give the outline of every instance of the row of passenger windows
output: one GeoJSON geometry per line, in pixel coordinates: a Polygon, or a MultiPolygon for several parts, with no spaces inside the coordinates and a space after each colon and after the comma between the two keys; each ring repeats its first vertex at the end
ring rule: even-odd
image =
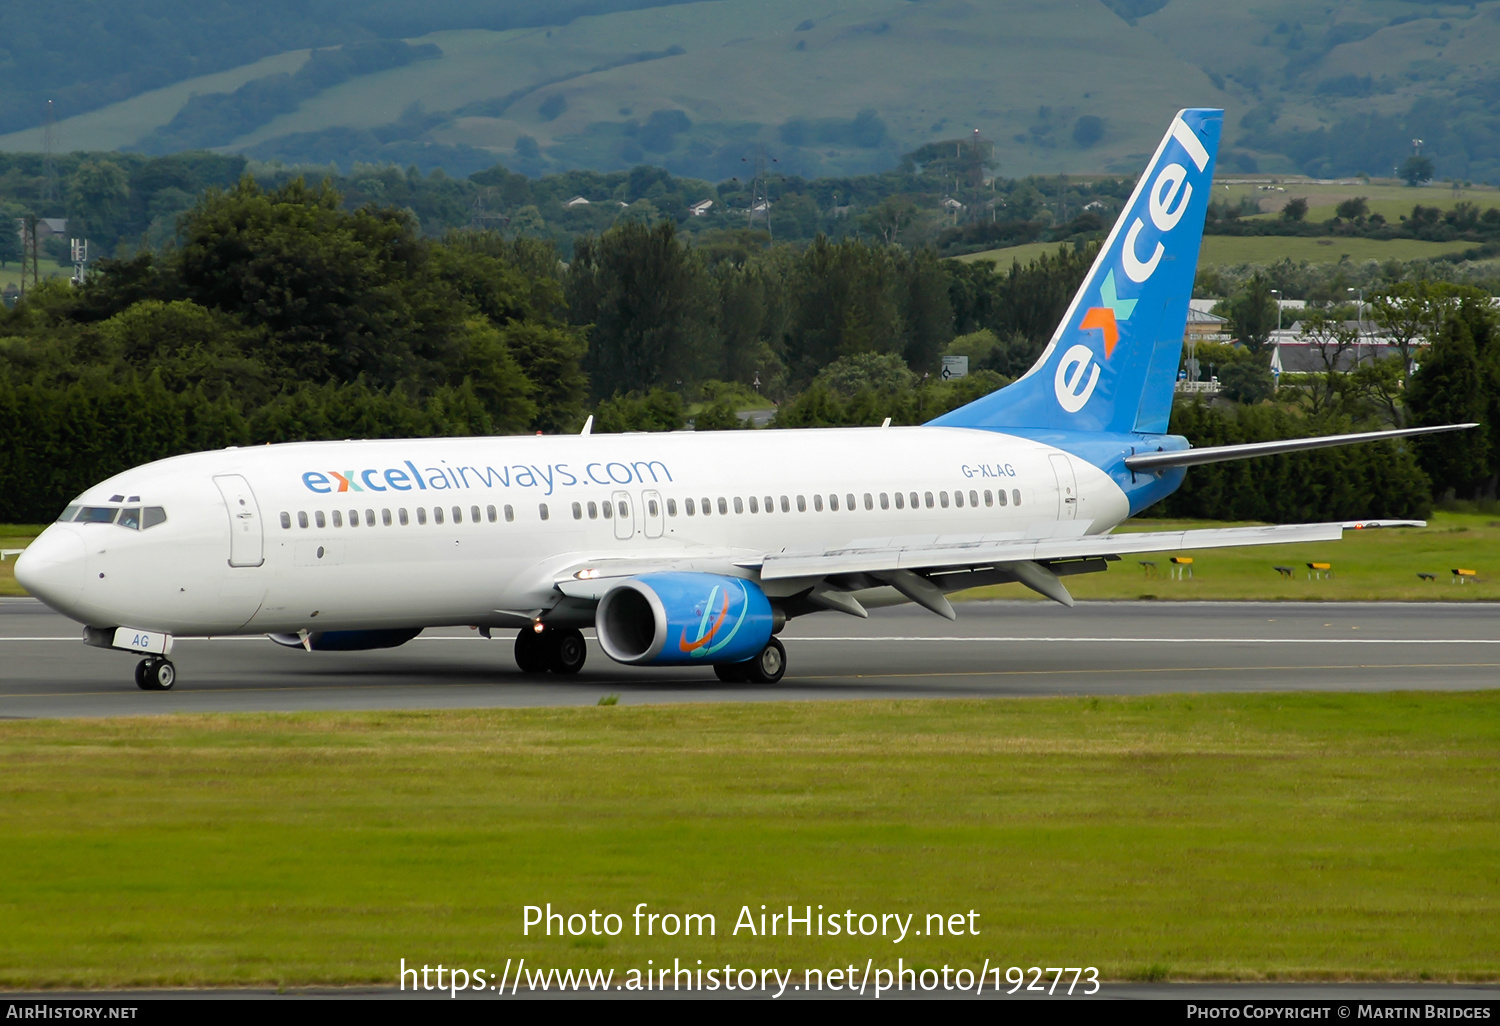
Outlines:
{"type": "MultiPolygon", "coordinates": [[[[862,508],[888,510],[948,508],[1021,506],[1021,490],[985,490],[922,492],[862,493],[862,508]]],[[[791,512],[794,504],[798,513],[809,510],[808,496],[776,496],[683,499],[680,512],[686,516],[728,514],[758,513],[791,512]]],[[[515,521],[514,507],[508,504],[498,509],[495,505],[462,507],[432,507],[431,524],[473,522],[497,523],[502,515],[506,523],[515,521]]],[[[571,508],[574,520],[631,516],[626,500],[573,502],[571,508]]],[[[812,494],[810,504],[815,512],[859,509],[860,503],[855,493],[827,494],[812,494]]],[[[295,513],[298,528],[344,528],[344,512],[336,509],[329,514],[321,511],[295,513]]],[[[391,509],[380,509],[378,522],[385,526],[408,525],[412,520],[406,508],[391,509]]],[[[348,527],[377,526],[377,512],[373,509],[347,511],[348,527]]],[[[678,499],[665,499],[666,516],[679,516],[678,499]]],[[[419,526],[430,523],[427,508],[415,508],[415,521],[419,526]]],[[[293,513],[280,512],[281,528],[292,528],[293,513]]],[[[656,499],[649,499],[648,512],[653,518],[662,515],[656,499]]],[[[545,521],[551,516],[547,503],[541,503],[538,509],[539,519],[545,521]]]]}
{"type": "MultiPolygon", "coordinates": [[[[1021,505],[1022,499],[1020,490],[986,490],[953,491],[930,492],[862,493],[862,509],[873,510],[877,504],[881,510],[904,509],[965,507],[1021,505]]],[[[716,508],[719,515],[728,515],[731,505],[735,514],[767,512],[772,514],[778,507],[776,497],[767,495],[762,499],[756,496],[712,499],[706,496],[697,502],[692,498],[684,499],[681,510],[686,516],[711,515],[716,508]]],[[[815,512],[848,510],[857,510],[861,503],[855,493],[831,493],[826,496],[819,494],[811,495],[811,507],[815,512]]],[[[794,502],[797,512],[806,512],[809,507],[808,497],[801,495],[791,496],[783,495],[779,497],[779,509],[784,513],[791,513],[794,502]]],[[[666,515],[675,517],[679,513],[677,500],[669,497],[666,501],[666,515]]],[[[579,518],[578,504],[574,503],[575,519],[579,518]]],[[[605,516],[609,516],[607,502],[605,516]]]]}
{"type": "MultiPolygon", "coordinates": [[[[337,509],[326,515],[321,509],[309,515],[305,510],[295,513],[298,526],[305,529],[310,527],[325,528],[330,526],[341,529],[345,524],[344,513],[337,509]]],[[[468,508],[467,515],[470,522],[479,523],[486,519],[489,523],[496,523],[502,514],[506,522],[513,522],[515,518],[514,507],[506,504],[501,511],[494,504],[483,507],[475,505],[468,508]]],[[[443,507],[433,507],[430,521],[441,526],[449,517],[454,524],[464,523],[466,513],[462,506],[452,506],[446,514],[443,507]]],[[[379,522],[387,527],[396,522],[405,527],[412,521],[407,509],[400,508],[393,511],[387,508],[379,511],[379,522]]],[[[351,508],[347,514],[348,527],[355,528],[361,526],[361,512],[351,508]]],[[[375,509],[366,509],[363,513],[364,526],[373,527],[378,523],[375,509]]],[[[415,522],[423,526],[429,522],[428,511],[424,506],[415,509],[415,522]]],[[[279,514],[282,529],[291,529],[293,514],[283,511],[279,514]]],[[[543,503],[541,519],[547,519],[546,507],[543,503]]]]}

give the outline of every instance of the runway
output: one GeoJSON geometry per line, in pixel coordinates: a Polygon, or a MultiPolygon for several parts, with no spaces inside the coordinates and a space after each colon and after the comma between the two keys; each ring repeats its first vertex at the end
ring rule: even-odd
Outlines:
{"type": "Polygon", "coordinates": [[[431,630],[399,649],[363,653],[311,653],[279,647],[265,638],[181,639],[173,655],[180,681],[172,693],[139,692],[131,681],[135,656],[83,646],[79,626],[30,599],[0,599],[0,718],[126,715],[177,712],[337,710],[595,704],[604,694],[617,694],[621,704],[703,701],[861,699],[1313,690],[1470,690],[1496,687],[1500,679],[1500,607],[1481,604],[1086,603],[1070,610],[1046,602],[961,603],[956,624],[911,607],[875,611],[867,621],[832,613],[797,619],[782,632],[790,669],[779,685],[725,685],[705,669],[635,669],[613,664],[591,643],[589,662],[576,679],[522,675],[514,666],[509,635],[488,642],[468,628],[431,630]]]}

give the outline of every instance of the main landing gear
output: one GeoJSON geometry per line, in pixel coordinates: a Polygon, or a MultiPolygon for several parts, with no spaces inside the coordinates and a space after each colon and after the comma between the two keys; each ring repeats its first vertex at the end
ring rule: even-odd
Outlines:
{"type": "Polygon", "coordinates": [[[728,683],[745,683],[774,684],[782,680],[786,667],[786,653],[781,643],[774,636],[756,657],[744,662],[714,664],[714,670],[719,680],[728,683]]]}
{"type": "Polygon", "coordinates": [[[174,665],[170,660],[154,656],[142,660],[135,669],[135,684],[142,690],[168,691],[174,687],[176,678],[174,665]]]}
{"type": "Polygon", "coordinates": [[[536,674],[550,671],[562,675],[576,675],[582,668],[587,658],[587,647],[581,631],[574,629],[548,628],[538,632],[533,628],[525,628],[517,634],[513,656],[522,673],[536,674]]]}

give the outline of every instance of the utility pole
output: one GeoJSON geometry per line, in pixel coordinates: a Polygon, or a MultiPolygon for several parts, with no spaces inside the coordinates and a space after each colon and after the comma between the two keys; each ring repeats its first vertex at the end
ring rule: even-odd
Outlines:
{"type": "MultiPolygon", "coordinates": [[[[751,185],[751,195],[747,217],[747,227],[752,227],[757,211],[757,206],[761,206],[761,211],[770,241],[774,243],[770,218],[771,203],[768,190],[767,169],[767,159],[764,146],[757,146],[753,162],[754,172],[751,185]]],[[[742,158],[742,162],[750,163],[750,158],[742,158]]],[[[772,158],[770,163],[776,163],[778,159],[772,158]]]]}
{"type": "MultiPolygon", "coordinates": [[[[56,131],[53,100],[47,100],[42,128],[43,176],[42,200],[44,204],[55,205],[59,200],[59,194],[55,159],[56,131]]],[[[53,211],[49,216],[54,216],[58,211],[53,211]]]]}
{"type": "Polygon", "coordinates": [[[23,299],[26,293],[29,261],[31,282],[33,289],[39,284],[38,244],[37,219],[35,214],[28,214],[22,220],[22,245],[23,249],[21,265],[20,294],[23,299]]]}

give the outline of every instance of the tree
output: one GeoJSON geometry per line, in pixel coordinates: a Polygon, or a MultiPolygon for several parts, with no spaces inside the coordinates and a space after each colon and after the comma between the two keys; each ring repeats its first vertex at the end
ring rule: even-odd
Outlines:
{"type": "Polygon", "coordinates": [[[1274,393],[1274,381],[1267,365],[1259,358],[1235,360],[1220,368],[1217,375],[1221,390],[1227,398],[1245,405],[1254,405],[1272,397],[1274,393]]]}
{"type": "Polygon", "coordinates": [[[717,368],[712,329],[713,291],[700,258],[679,240],[673,223],[664,220],[653,227],[636,221],[623,221],[598,237],[577,240],[565,287],[574,324],[592,324],[587,364],[596,397],[619,391],[645,391],[667,384],[691,385],[710,376],[717,368]]]}
{"type": "Polygon", "coordinates": [[[1366,197],[1353,197],[1340,202],[1336,207],[1336,217],[1347,220],[1356,220],[1368,214],[1369,209],[1366,197]]]}
{"type": "Polygon", "coordinates": [[[1429,157],[1414,155],[1407,158],[1400,167],[1399,174],[1408,186],[1415,187],[1432,179],[1435,172],[1433,161],[1429,157]]]}
{"type": "Polygon", "coordinates": [[[102,241],[112,242],[116,236],[115,225],[129,197],[128,176],[119,165],[107,159],[89,159],[81,163],[68,183],[68,207],[70,219],[80,223],[74,226],[75,234],[87,233],[102,241]]]}
{"type": "Polygon", "coordinates": [[[1289,200],[1282,210],[1281,215],[1282,219],[1291,222],[1301,222],[1305,220],[1309,207],[1308,199],[1301,197],[1297,197],[1289,200]]]}
{"type": "Polygon", "coordinates": [[[1278,316],[1277,305],[1271,293],[1270,281],[1257,270],[1242,292],[1226,302],[1225,307],[1232,336],[1255,353],[1259,353],[1269,341],[1277,323],[1278,316]]]}
{"type": "Polygon", "coordinates": [[[9,261],[20,261],[24,259],[24,255],[20,231],[17,224],[17,217],[5,208],[0,208],[0,268],[4,268],[9,261]]]}
{"type": "MultiPolygon", "coordinates": [[[[1485,407],[1478,356],[1470,326],[1461,318],[1448,318],[1424,355],[1419,372],[1412,377],[1407,396],[1414,426],[1431,426],[1485,421],[1485,407]]],[[[1419,459],[1437,494],[1471,496],[1486,476],[1489,444],[1485,430],[1469,430],[1416,439],[1419,459]]]]}
{"type": "Polygon", "coordinates": [[[1415,281],[1396,282],[1371,294],[1369,302],[1370,315],[1384,336],[1390,340],[1401,354],[1403,380],[1409,379],[1413,353],[1419,345],[1436,336],[1446,310],[1454,301],[1454,287],[1446,283],[1422,279],[1415,281]]]}

